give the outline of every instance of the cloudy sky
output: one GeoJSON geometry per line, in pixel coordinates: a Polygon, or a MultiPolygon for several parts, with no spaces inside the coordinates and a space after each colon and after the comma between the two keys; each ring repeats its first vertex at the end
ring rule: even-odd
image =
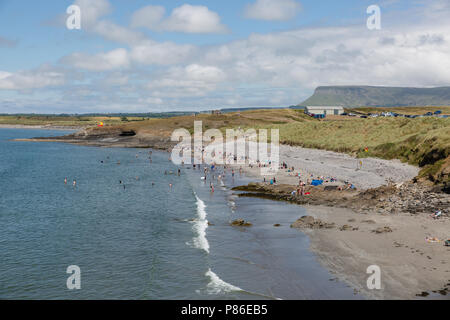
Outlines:
{"type": "Polygon", "coordinates": [[[425,87],[450,85],[450,0],[235,0],[222,1],[130,0],[0,0],[0,113],[20,113],[24,112],[47,113],[134,112],[273,106],[287,106],[298,103],[310,96],[316,87],[322,85],[376,85],[425,87]],[[67,9],[72,3],[81,7],[81,30],[70,30],[66,27],[67,9]],[[369,30],[366,23],[368,6],[373,4],[381,7],[381,30],[369,30]]]}

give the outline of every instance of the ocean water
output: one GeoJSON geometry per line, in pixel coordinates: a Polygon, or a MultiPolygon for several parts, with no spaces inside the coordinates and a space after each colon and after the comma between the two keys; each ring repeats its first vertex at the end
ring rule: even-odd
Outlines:
{"type": "Polygon", "coordinates": [[[149,150],[95,148],[56,143],[37,143],[10,141],[16,138],[62,135],[63,131],[0,129],[0,299],[359,299],[347,285],[329,280],[335,277],[317,263],[315,256],[308,251],[309,239],[299,231],[289,228],[290,224],[306,212],[302,207],[267,200],[239,198],[230,190],[231,186],[246,184],[250,179],[237,175],[233,180],[229,173],[221,184],[215,180],[215,193],[210,192],[209,181],[200,180],[201,172],[184,166],[179,177],[176,173],[178,168],[169,161],[168,153],[153,151],[151,163],[149,150]],[[73,264],[81,268],[81,290],[68,290],[66,269],[73,264]],[[231,220],[242,218],[255,224],[250,228],[234,228],[229,225],[231,220]],[[275,223],[282,224],[280,228],[273,227],[275,223]]]}

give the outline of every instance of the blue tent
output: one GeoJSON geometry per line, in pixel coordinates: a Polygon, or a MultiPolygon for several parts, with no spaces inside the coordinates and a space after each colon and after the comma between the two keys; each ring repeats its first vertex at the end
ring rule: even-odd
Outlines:
{"type": "Polygon", "coordinates": [[[322,180],[313,180],[311,184],[313,186],[319,186],[323,184],[325,182],[322,180]]]}

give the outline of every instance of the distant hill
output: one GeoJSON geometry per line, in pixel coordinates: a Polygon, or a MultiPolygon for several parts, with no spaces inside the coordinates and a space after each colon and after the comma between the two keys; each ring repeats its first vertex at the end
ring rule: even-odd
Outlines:
{"type": "Polygon", "coordinates": [[[390,87],[360,86],[323,86],[316,89],[314,95],[299,105],[304,106],[331,106],[360,107],[364,106],[373,107],[411,106],[450,106],[450,87],[424,88],[390,87]]]}

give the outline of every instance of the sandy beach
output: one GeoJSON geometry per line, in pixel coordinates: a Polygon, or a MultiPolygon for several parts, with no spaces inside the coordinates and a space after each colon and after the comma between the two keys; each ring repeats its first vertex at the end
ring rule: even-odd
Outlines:
{"type": "MultiPolygon", "coordinates": [[[[448,299],[450,295],[450,247],[445,247],[443,240],[450,239],[450,220],[448,216],[450,198],[449,194],[420,193],[423,199],[416,195],[408,195],[411,188],[421,189],[409,182],[419,173],[419,168],[395,160],[391,161],[371,158],[363,159],[363,168],[356,170],[360,160],[347,155],[333,152],[285,146],[280,146],[280,160],[295,168],[293,173],[288,170],[279,170],[276,175],[277,186],[270,186],[266,182],[267,193],[275,199],[306,204],[308,215],[327,224],[334,224],[333,228],[298,228],[311,237],[311,249],[317,256],[322,265],[328,268],[338,279],[346,282],[366,297],[376,299],[423,299],[420,294],[432,299],[448,299]],[[303,177],[315,176],[334,177],[339,181],[327,185],[341,185],[344,180],[353,184],[360,190],[340,194],[330,191],[328,200],[323,187],[311,187],[308,191],[320,198],[303,200],[289,195],[298,183],[297,172],[303,177]],[[380,266],[382,274],[382,290],[369,290],[366,283],[369,276],[366,271],[370,265],[380,266]],[[378,188],[386,185],[388,181],[392,181],[393,194],[380,196],[370,188],[378,188]],[[443,210],[444,214],[438,221],[430,217],[434,213],[425,202],[432,202],[436,209],[443,210]],[[435,238],[440,242],[428,242],[426,237],[435,238]],[[374,198],[366,201],[363,197],[363,193],[374,198]],[[307,203],[325,203],[326,205],[307,205],[307,203]],[[342,203],[337,198],[345,199],[342,203]]],[[[244,171],[260,183],[262,179],[258,168],[242,167],[244,171]]]]}
{"type": "MultiPolygon", "coordinates": [[[[420,168],[403,163],[397,160],[387,160],[372,158],[358,159],[346,154],[322,150],[280,145],[280,163],[286,162],[289,168],[294,167],[295,171],[283,170],[279,170],[275,176],[279,184],[286,184],[297,185],[299,182],[298,172],[305,183],[308,178],[313,179],[320,177],[328,178],[332,177],[338,180],[334,183],[328,183],[328,185],[338,185],[347,182],[351,183],[361,190],[379,187],[385,185],[390,181],[397,183],[411,180],[418,175],[420,168]],[[362,162],[362,167],[358,168],[360,161],[362,162]]],[[[244,167],[245,171],[249,174],[256,177],[261,177],[259,168],[255,167],[254,168],[244,167]]]]}
{"type": "Polygon", "coordinates": [[[313,206],[306,206],[308,214],[327,222],[336,224],[336,228],[316,230],[302,230],[310,236],[312,251],[316,253],[321,263],[328,268],[340,279],[345,281],[364,295],[376,299],[416,299],[423,292],[427,292],[431,298],[442,299],[449,298],[450,292],[450,247],[445,247],[442,242],[431,243],[426,241],[427,236],[442,239],[449,236],[450,222],[448,218],[440,220],[434,220],[427,216],[414,216],[406,214],[388,215],[382,215],[371,213],[365,215],[357,214],[348,209],[313,206]],[[366,271],[370,265],[378,265],[381,269],[382,290],[368,290],[366,283],[369,276],[366,271]],[[378,234],[372,231],[386,227],[392,228],[392,232],[378,234]],[[347,230],[343,230],[342,226],[348,226],[347,230]]]}

